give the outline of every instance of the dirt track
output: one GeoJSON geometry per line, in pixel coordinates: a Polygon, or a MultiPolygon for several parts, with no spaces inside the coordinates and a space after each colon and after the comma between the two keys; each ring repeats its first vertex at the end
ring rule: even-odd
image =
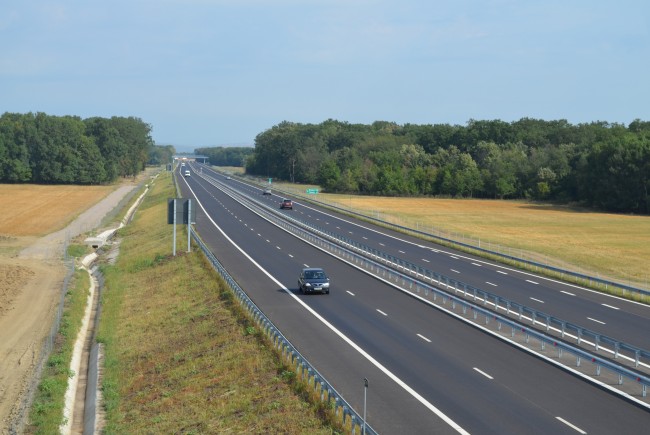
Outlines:
{"type": "Polygon", "coordinates": [[[0,240],[0,255],[0,434],[9,433],[10,426],[17,416],[18,409],[32,377],[45,338],[48,334],[60,299],[65,270],[62,260],[64,241],[98,227],[104,217],[118,205],[122,198],[137,187],[136,183],[129,183],[118,188],[98,203],[83,213],[64,229],[35,240],[31,237],[19,238],[3,236],[0,240]],[[22,247],[18,255],[5,254],[14,251],[22,247]]]}

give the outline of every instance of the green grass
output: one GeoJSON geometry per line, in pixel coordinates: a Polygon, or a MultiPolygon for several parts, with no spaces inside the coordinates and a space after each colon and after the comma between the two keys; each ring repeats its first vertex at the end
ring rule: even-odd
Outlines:
{"type": "Polygon", "coordinates": [[[123,238],[117,263],[113,266],[104,265],[102,269],[106,279],[98,340],[105,344],[105,367],[102,387],[105,403],[107,424],[104,433],[330,433],[338,431],[316,403],[301,395],[295,379],[286,380],[282,374],[289,370],[256,327],[241,310],[231,294],[200,252],[171,254],[172,230],[166,223],[167,198],[175,196],[167,173],[156,184],[139,209],[133,222],[121,230],[119,236],[123,238]]]}
{"type": "Polygon", "coordinates": [[[90,283],[87,272],[82,270],[76,270],[65,298],[64,309],[58,334],[56,338],[53,350],[46,363],[30,412],[30,424],[25,430],[30,433],[43,434],[58,433],[60,425],[64,423],[63,418],[64,401],[69,378],[74,375],[69,368],[75,341],[81,325],[87,301],[90,283]]]}

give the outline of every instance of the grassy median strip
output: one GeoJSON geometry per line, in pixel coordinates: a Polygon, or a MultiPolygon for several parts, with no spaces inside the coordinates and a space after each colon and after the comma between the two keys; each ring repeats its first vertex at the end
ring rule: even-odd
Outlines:
{"type": "MultiPolygon", "coordinates": [[[[88,296],[90,283],[88,274],[85,270],[77,269],[74,274],[65,297],[64,306],[59,329],[53,348],[42,374],[34,399],[30,413],[30,423],[26,429],[26,433],[50,434],[59,432],[59,427],[63,422],[63,412],[65,401],[65,395],[69,378],[73,376],[69,367],[76,338],[81,326],[88,296]]],[[[84,248],[78,247],[77,251],[81,252],[84,248]]]]}
{"type": "Polygon", "coordinates": [[[106,411],[106,433],[331,433],[335,431],[319,413],[319,407],[302,398],[286,374],[286,368],[258,331],[241,312],[227,289],[200,252],[185,253],[183,227],[179,226],[177,257],[172,256],[172,227],[166,224],[167,198],[175,196],[167,174],[157,181],[139,209],[133,222],[120,231],[120,253],[114,266],[104,265],[105,286],[102,297],[102,310],[98,340],[105,344],[105,367],[102,388],[106,411]]]}

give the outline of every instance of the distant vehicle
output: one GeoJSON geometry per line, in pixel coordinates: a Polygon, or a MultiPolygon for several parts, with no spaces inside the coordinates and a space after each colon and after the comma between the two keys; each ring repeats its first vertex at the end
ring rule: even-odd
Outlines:
{"type": "Polygon", "coordinates": [[[226,177],[227,180],[231,180],[231,177],[229,176],[226,177]]]}
{"type": "Polygon", "coordinates": [[[183,161],[181,164],[181,167],[184,167],[185,165],[185,164],[183,161]]]}
{"type": "Polygon", "coordinates": [[[189,170],[185,170],[184,175],[186,177],[190,177],[191,175],[191,174],[189,170]]]}
{"type": "Polygon", "coordinates": [[[266,188],[268,189],[264,189],[262,194],[265,195],[272,195],[272,192],[270,188],[266,188]]]}
{"type": "Polygon", "coordinates": [[[293,207],[293,205],[292,200],[288,199],[283,199],[281,203],[280,204],[280,208],[283,209],[292,209],[293,207]]]}
{"type": "Polygon", "coordinates": [[[325,272],[322,268],[304,268],[300,273],[298,281],[299,288],[302,293],[306,293],[319,292],[329,294],[330,290],[330,280],[325,272]]]}

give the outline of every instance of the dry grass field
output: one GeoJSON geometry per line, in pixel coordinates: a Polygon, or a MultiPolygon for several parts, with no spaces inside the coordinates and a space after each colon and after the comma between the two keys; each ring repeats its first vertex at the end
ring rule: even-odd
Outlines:
{"type": "Polygon", "coordinates": [[[649,278],[647,266],[650,256],[650,217],[600,213],[567,207],[516,201],[415,198],[395,198],[334,195],[319,195],[320,200],[363,211],[373,216],[379,215],[389,221],[436,233],[439,229],[458,239],[473,238],[476,243],[480,238],[482,247],[495,249],[496,244],[514,249],[514,254],[533,257],[537,260],[566,266],[572,265],[598,275],[632,281],[645,286],[649,278]]]}
{"type": "Polygon", "coordinates": [[[27,236],[41,236],[63,228],[81,212],[87,209],[113,190],[116,186],[80,186],[58,185],[49,186],[44,185],[15,184],[17,185],[1,185],[0,190],[0,203],[5,211],[0,214],[0,236],[10,236],[14,237],[27,236]]]}

